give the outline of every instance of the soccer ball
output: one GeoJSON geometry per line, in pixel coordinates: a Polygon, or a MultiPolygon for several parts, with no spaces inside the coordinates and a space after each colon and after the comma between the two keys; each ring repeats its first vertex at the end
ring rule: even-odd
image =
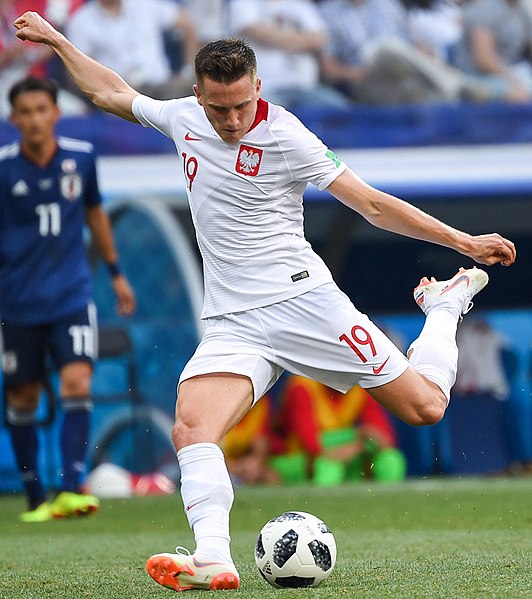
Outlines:
{"type": "Polygon", "coordinates": [[[283,513],[267,522],[259,533],[255,547],[255,560],[260,573],[268,583],[278,588],[316,587],[331,574],[336,562],[336,544],[334,536],[324,522],[312,514],[296,511],[283,513]]]}

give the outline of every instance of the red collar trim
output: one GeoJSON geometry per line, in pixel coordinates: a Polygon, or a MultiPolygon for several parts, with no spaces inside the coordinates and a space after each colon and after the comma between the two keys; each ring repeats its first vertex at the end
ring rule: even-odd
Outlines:
{"type": "Polygon", "coordinates": [[[257,108],[256,115],[254,121],[248,130],[247,134],[254,129],[261,121],[267,120],[268,114],[268,102],[259,97],[257,104],[257,108]]]}

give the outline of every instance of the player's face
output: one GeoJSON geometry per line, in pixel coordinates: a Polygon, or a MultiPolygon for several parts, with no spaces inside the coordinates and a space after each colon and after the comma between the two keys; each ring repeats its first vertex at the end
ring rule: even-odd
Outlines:
{"type": "Polygon", "coordinates": [[[44,91],[37,90],[35,91],[23,92],[16,97],[11,115],[11,120],[15,127],[20,131],[23,143],[32,146],[38,146],[48,143],[54,139],[54,129],[60,115],[59,109],[48,93],[44,91]]]}
{"type": "Polygon", "coordinates": [[[194,91],[199,104],[204,108],[207,118],[220,137],[225,141],[231,143],[236,143],[245,135],[254,121],[257,109],[257,102],[260,96],[261,83],[260,79],[252,79],[249,75],[245,75],[238,81],[228,84],[216,82],[208,78],[203,79],[201,85],[194,85],[194,91]]]}

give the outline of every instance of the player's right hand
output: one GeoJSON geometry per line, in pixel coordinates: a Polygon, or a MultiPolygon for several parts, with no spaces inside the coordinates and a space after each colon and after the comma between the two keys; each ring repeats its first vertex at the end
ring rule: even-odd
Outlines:
{"type": "Polygon", "coordinates": [[[13,24],[17,31],[16,36],[23,41],[30,41],[40,43],[50,43],[54,35],[57,35],[58,31],[36,12],[28,11],[16,19],[13,24]]]}
{"type": "Polygon", "coordinates": [[[503,266],[510,266],[516,261],[516,249],[514,243],[507,239],[496,233],[477,235],[471,236],[472,248],[466,253],[478,263],[490,266],[499,263],[503,266]]]}

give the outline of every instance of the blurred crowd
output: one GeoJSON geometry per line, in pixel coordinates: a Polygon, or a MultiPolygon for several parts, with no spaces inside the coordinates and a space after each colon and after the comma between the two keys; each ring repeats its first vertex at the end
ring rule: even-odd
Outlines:
{"type": "Polygon", "coordinates": [[[317,485],[326,486],[368,478],[378,481],[395,482],[405,479],[407,467],[405,458],[399,448],[393,423],[387,412],[363,388],[355,387],[344,394],[322,384],[296,375],[286,375],[276,386],[277,391],[262,398],[224,438],[223,448],[229,473],[236,484],[266,484],[312,482],[317,485]]]}
{"type": "Polygon", "coordinates": [[[138,91],[162,99],[190,95],[193,78],[193,58],[198,48],[209,41],[228,35],[247,38],[256,52],[265,99],[292,108],[319,106],[341,108],[356,103],[380,105],[431,102],[487,101],[530,102],[532,98],[532,0],[0,0],[0,118],[9,115],[5,94],[13,82],[28,74],[48,75],[58,81],[62,89],[60,103],[64,114],[81,114],[92,109],[70,81],[60,63],[47,47],[18,41],[12,24],[15,18],[27,10],[36,10],[48,19],[85,53],[115,70],[138,91]]]}

